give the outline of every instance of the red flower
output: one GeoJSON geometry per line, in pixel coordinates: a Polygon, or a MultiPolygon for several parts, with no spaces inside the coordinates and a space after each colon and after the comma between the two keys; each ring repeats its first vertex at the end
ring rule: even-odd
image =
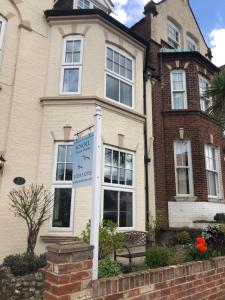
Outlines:
{"type": "Polygon", "coordinates": [[[201,252],[206,252],[207,250],[207,246],[206,246],[203,244],[199,244],[195,247],[201,252]]]}
{"type": "Polygon", "coordinates": [[[203,244],[203,246],[206,242],[204,238],[202,237],[197,237],[196,240],[199,244],[203,244]]]}

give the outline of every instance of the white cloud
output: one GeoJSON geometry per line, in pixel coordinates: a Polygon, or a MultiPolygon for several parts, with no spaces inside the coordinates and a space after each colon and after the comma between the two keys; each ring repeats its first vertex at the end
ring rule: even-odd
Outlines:
{"type": "Polygon", "coordinates": [[[225,64],[225,28],[221,28],[219,29],[214,29],[210,34],[210,41],[213,57],[213,63],[217,65],[217,66],[221,66],[225,64]]]}
{"type": "MultiPolygon", "coordinates": [[[[114,0],[113,2],[115,6],[114,9],[114,13],[110,15],[122,23],[127,25],[129,26],[136,22],[140,20],[143,16],[144,5],[145,5],[150,1],[148,0],[114,0]]],[[[156,3],[162,1],[160,0],[154,0],[156,3]]]]}

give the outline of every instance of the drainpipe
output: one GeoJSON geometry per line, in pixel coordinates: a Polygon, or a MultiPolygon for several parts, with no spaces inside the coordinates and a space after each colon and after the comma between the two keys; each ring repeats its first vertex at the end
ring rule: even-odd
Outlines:
{"type": "Polygon", "coordinates": [[[145,68],[143,76],[143,88],[144,92],[143,106],[143,110],[146,117],[144,125],[144,154],[145,174],[145,187],[146,201],[145,205],[146,213],[146,231],[148,230],[149,218],[149,178],[148,165],[150,162],[151,161],[149,157],[148,156],[148,146],[147,127],[147,105],[146,88],[147,82],[149,79],[150,75],[148,66],[149,46],[148,46],[146,50],[146,61],[145,68]]]}

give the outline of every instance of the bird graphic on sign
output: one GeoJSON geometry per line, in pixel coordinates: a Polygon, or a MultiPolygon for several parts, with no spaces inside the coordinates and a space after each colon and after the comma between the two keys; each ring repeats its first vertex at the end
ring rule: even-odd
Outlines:
{"type": "Polygon", "coordinates": [[[90,157],[88,156],[82,155],[83,159],[86,160],[86,159],[90,160],[90,157]]]}
{"type": "Polygon", "coordinates": [[[83,167],[79,165],[78,164],[78,169],[83,169],[83,167]]]}

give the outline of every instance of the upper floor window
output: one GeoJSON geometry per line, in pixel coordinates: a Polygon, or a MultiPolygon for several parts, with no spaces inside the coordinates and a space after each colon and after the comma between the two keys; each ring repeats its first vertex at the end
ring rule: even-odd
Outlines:
{"type": "Polygon", "coordinates": [[[180,32],[179,30],[172,22],[168,21],[168,43],[173,47],[176,49],[180,48],[181,45],[180,32]]]}
{"type": "Polygon", "coordinates": [[[205,92],[207,89],[209,85],[209,81],[204,77],[200,75],[199,76],[199,86],[200,102],[200,106],[202,111],[206,111],[211,105],[212,103],[212,99],[210,98],[205,97],[205,92]]]}
{"type": "Polygon", "coordinates": [[[192,169],[191,148],[191,146],[190,141],[183,141],[179,140],[174,142],[174,150],[175,164],[176,186],[176,191],[177,195],[185,196],[189,195],[193,195],[193,188],[192,169]]]}
{"type": "Polygon", "coordinates": [[[175,70],[171,72],[171,81],[172,105],[172,109],[187,109],[187,105],[186,86],[186,80],[185,71],[181,70],[175,70]]]}
{"type": "Polygon", "coordinates": [[[198,49],[197,44],[192,38],[188,36],[187,39],[187,46],[188,50],[193,51],[197,51],[198,49]]]}
{"type": "Polygon", "coordinates": [[[81,80],[82,58],[83,46],[83,42],[82,37],[76,36],[69,36],[64,39],[63,52],[61,76],[61,86],[60,90],[61,94],[80,94],[81,80]]]}
{"type": "Polygon", "coordinates": [[[100,8],[91,2],[92,1],[87,0],[74,0],[74,8],[81,9],[85,9],[100,8]]]}
{"type": "Polygon", "coordinates": [[[212,145],[208,144],[206,145],[205,146],[205,154],[206,170],[207,180],[208,192],[208,196],[211,197],[218,197],[220,193],[218,192],[220,191],[219,186],[219,150],[212,145]]]}
{"type": "Polygon", "coordinates": [[[113,100],[130,107],[133,107],[133,80],[134,76],[133,71],[133,59],[127,54],[120,50],[116,48],[107,46],[106,53],[107,51],[106,58],[106,97],[113,100]]]}
{"type": "Polygon", "coordinates": [[[5,30],[6,24],[6,19],[4,18],[0,15],[0,53],[3,47],[3,43],[5,30]]]}

